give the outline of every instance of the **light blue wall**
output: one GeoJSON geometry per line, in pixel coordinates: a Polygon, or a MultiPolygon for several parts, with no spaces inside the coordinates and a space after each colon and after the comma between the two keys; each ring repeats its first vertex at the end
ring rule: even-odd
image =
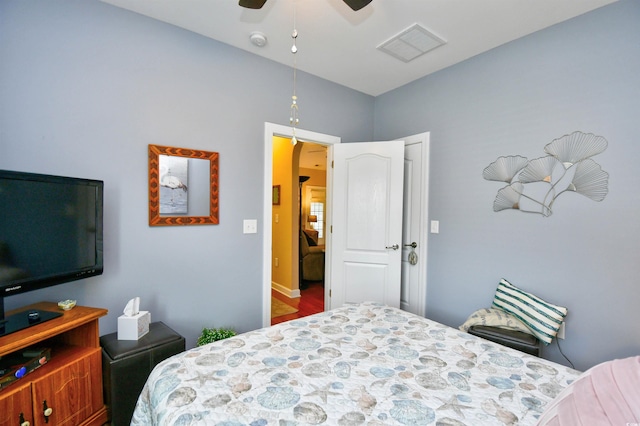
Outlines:
{"type": "MultiPolygon", "coordinates": [[[[430,219],[440,221],[440,234],[430,234],[428,268],[427,316],[452,326],[460,325],[473,310],[490,306],[497,283],[501,277],[548,300],[569,307],[565,337],[560,346],[577,367],[583,369],[603,360],[640,354],[640,279],[640,142],[638,128],[640,109],[640,1],[619,2],[505,45],[376,98],[375,103],[375,139],[385,140],[431,130],[430,199],[430,219]],[[531,159],[544,156],[543,147],[557,137],[578,130],[604,136],[609,142],[608,150],[594,158],[610,175],[608,196],[600,204],[578,194],[563,194],[555,203],[553,216],[546,218],[514,211],[492,212],[493,201],[501,184],[484,180],[481,171],[500,155],[522,155],[531,159]]],[[[555,345],[544,349],[545,358],[563,361],[555,345]]]]}
{"type": "MultiPolygon", "coordinates": [[[[188,338],[190,347],[203,325],[233,325],[241,332],[261,326],[261,234],[242,235],[242,219],[262,217],[263,122],[287,124],[291,85],[291,69],[225,45],[93,0],[2,0],[0,8],[0,168],[102,179],[105,183],[105,275],[7,299],[8,309],[39,300],[78,299],[81,304],[107,307],[111,314],[101,322],[101,333],[114,332],[118,315],[129,298],[141,295],[144,308],[188,338]],[[220,152],[221,222],[219,226],[168,228],[147,227],[147,144],[166,144],[220,152]]],[[[298,88],[303,129],[341,136],[344,141],[385,140],[431,130],[431,183],[430,218],[440,220],[440,234],[429,236],[428,316],[450,325],[458,326],[472,310],[489,305],[500,276],[568,308],[567,339],[562,342],[565,353],[582,369],[602,360],[640,353],[638,266],[640,195],[640,146],[635,125],[640,109],[640,2],[623,1],[504,46],[376,98],[300,73],[298,88]],[[514,212],[493,213],[492,206],[498,184],[482,179],[482,169],[501,155],[519,154],[532,158],[544,155],[543,148],[551,140],[577,129],[606,136],[611,146],[595,159],[611,174],[609,195],[601,204],[572,193],[558,198],[554,215],[546,218],[514,212]]],[[[545,349],[545,356],[561,362],[555,347],[545,349]]]]}
{"type": "MultiPolygon", "coordinates": [[[[117,319],[128,299],[140,295],[143,309],[151,310],[152,321],[162,320],[187,338],[187,345],[193,345],[203,326],[232,326],[242,332],[262,326],[262,234],[242,234],[242,219],[258,219],[259,232],[262,227],[264,121],[288,125],[292,75],[290,68],[160,22],[93,0],[3,0],[0,4],[0,168],[105,180],[105,272],[102,276],[5,299],[8,310],[41,300],[77,299],[80,304],[109,308],[110,314],[101,321],[101,333],[115,332],[117,319]],[[147,150],[148,143],[220,152],[220,225],[198,227],[148,227],[147,150]]],[[[297,75],[301,128],[341,136],[347,140],[371,140],[373,133],[373,98],[304,73],[297,75]]]]}

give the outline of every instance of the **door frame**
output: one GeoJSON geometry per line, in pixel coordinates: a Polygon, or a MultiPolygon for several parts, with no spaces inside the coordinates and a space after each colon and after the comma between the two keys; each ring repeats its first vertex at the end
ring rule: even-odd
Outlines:
{"type": "MultiPolygon", "coordinates": [[[[430,237],[429,232],[429,192],[430,188],[429,184],[430,168],[430,132],[424,132],[405,137],[399,139],[405,141],[405,148],[409,145],[421,144],[422,148],[421,152],[422,154],[421,163],[422,161],[421,192],[419,195],[421,201],[420,210],[420,222],[418,231],[420,236],[421,244],[416,250],[418,256],[423,262],[419,271],[419,279],[417,311],[415,313],[426,318],[426,310],[428,290],[428,246],[430,237]]],[[[402,245],[411,243],[409,241],[403,241],[402,245]]],[[[407,195],[406,188],[403,195],[407,195]]],[[[412,194],[414,201],[416,194],[412,194]]]]}
{"type": "MultiPolygon", "coordinates": [[[[272,261],[272,196],[273,150],[273,138],[278,137],[293,138],[294,132],[292,127],[265,122],[264,129],[264,165],[263,188],[263,216],[262,220],[263,226],[263,265],[262,269],[263,283],[263,327],[267,327],[271,325],[271,279],[272,271],[271,267],[272,261]]],[[[309,131],[303,129],[295,128],[295,134],[296,138],[301,141],[326,145],[330,147],[335,144],[341,143],[341,137],[309,131]]],[[[328,201],[331,194],[331,187],[328,181],[326,195],[328,201]]]]}

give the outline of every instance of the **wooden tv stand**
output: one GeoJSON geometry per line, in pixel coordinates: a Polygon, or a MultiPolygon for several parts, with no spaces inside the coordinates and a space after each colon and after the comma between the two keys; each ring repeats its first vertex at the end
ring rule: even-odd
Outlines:
{"type": "MultiPolygon", "coordinates": [[[[59,317],[4,336],[0,337],[0,357],[20,351],[28,347],[45,347],[51,349],[51,359],[45,364],[0,390],[0,425],[49,426],[85,426],[102,425],[107,422],[107,411],[103,398],[101,351],[99,337],[99,318],[108,314],[106,309],[76,306],[59,317]]],[[[6,313],[11,314],[35,309],[61,312],[56,303],[41,302],[6,313]]]]}

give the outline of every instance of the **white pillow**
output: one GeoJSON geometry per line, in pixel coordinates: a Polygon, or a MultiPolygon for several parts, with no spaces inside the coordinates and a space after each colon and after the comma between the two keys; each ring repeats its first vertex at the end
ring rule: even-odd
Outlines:
{"type": "Polygon", "coordinates": [[[471,314],[465,322],[458,328],[463,331],[467,331],[471,326],[478,325],[489,326],[519,331],[529,334],[533,334],[520,320],[513,315],[508,313],[503,310],[495,308],[483,308],[485,309],[480,309],[471,314]]]}

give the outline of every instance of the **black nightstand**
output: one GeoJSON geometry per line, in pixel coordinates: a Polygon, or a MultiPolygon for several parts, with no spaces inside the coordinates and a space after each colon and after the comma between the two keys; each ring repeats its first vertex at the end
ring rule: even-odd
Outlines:
{"type": "Polygon", "coordinates": [[[469,333],[520,351],[539,357],[540,353],[540,341],[534,336],[530,334],[518,331],[489,326],[477,325],[473,325],[468,330],[469,333]]]}
{"type": "Polygon", "coordinates": [[[103,379],[105,402],[108,408],[109,416],[112,426],[129,426],[137,399],[152,369],[160,362],[169,357],[185,350],[185,339],[162,322],[150,323],[149,332],[138,340],[117,340],[117,333],[105,335],[100,338],[102,349],[103,379]]]}

